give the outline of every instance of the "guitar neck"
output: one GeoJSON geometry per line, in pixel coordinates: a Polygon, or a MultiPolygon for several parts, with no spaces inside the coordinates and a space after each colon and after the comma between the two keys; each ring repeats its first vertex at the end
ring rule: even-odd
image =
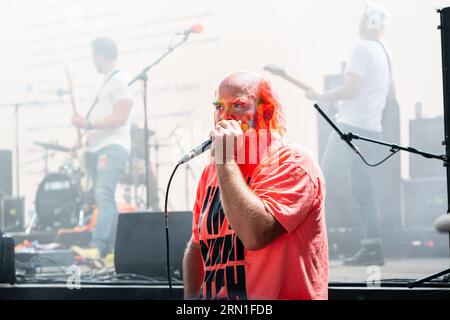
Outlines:
{"type": "Polygon", "coordinates": [[[310,89],[310,87],[294,78],[286,74],[284,75],[279,75],[283,78],[292,84],[301,89],[305,91],[310,89]]]}
{"type": "MultiPolygon", "coordinates": [[[[70,99],[72,110],[74,116],[78,114],[76,106],[76,102],[73,88],[74,88],[72,75],[71,74],[68,68],[66,67],[65,69],[66,77],[68,84],[70,99]]],[[[81,143],[82,139],[82,134],[80,128],[76,127],[78,142],[79,143],[81,143]]]]}
{"type": "MultiPolygon", "coordinates": [[[[77,113],[77,111],[75,99],[73,91],[73,89],[70,89],[69,91],[71,103],[72,111],[73,111],[73,115],[76,115],[77,113]]],[[[76,127],[77,133],[78,142],[81,143],[82,139],[82,134],[80,128],[76,127]]]]}

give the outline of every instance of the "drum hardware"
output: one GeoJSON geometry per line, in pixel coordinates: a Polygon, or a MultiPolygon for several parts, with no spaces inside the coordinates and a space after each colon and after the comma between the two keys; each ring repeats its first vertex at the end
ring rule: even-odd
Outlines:
{"type": "Polygon", "coordinates": [[[36,227],[37,219],[37,213],[34,209],[33,212],[33,213],[30,219],[30,221],[26,227],[25,232],[25,234],[29,235],[34,228],[36,227]]]}
{"type": "MultiPolygon", "coordinates": [[[[56,152],[70,153],[71,149],[63,146],[62,146],[55,142],[43,142],[35,141],[34,144],[44,149],[45,153],[43,157],[35,160],[37,161],[43,159],[45,164],[45,169],[44,171],[46,176],[49,172],[48,166],[49,160],[49,158],[51,158],[55,155],[55,151],[56,152]]],[[[32,163],[30,162],[32,161],[28,162],[26,163],[32,163]]]]}
{"type": "Polygon", "coordinates": [[[49,160],[55,156],[55,152],[50,152],[47,150],[46,150],[44,155],[42,156],[27,160],[28,161],[22,162],[20,163],[20,167],[25,166],[39,162],[43,161],[44,163],[44,175],[48,174],[49,170],[48,168],[49,160]]]}
{"type": "MultiPolygon", "coordinates": [[[[92,216],[92,206],[94,199],[92,192],[84,192],[80,186],[80,182],[83,175],[79,165],[74,158],[70,157],[62,163],[57,172],[50,172],[46,171],[43,179],[39,185],[35,198],[36,209],[33,221],[27,227],[28,233],[33,228],[46,230],[77,227],[85,225],[92,216]]],[[[125,187],[125,196],[127,203],[132,204],[132,193],[134,190],[134,201],[137,207],[145,206],[144,195],[139,191],[140,187],[145,186],[144,159],[144,130],[133,125],[132,134],[132,143],[131,158],[121,182],[125,187]]],[[[151,183],[151,208],[159,212],[159,193],[157,181],[157,173],[150,169],[149,176],[151,183]]],[[[43,142],[37,141],[33,144],[40,146],[47,152],[55,152],[70,153],[71,149],[54,142],[43,142]]],[[[152,141],[148,148],[154,148],[156,158],[159,149],[172,146],[167,142],[152,141]]],[[[149,131],[149,135],[155,138],[155,132],[149,131]]],[[[155,169],[158,170],[158,162],[155,169]]]]}
{"type": "Polygon", "coordinates": [[[56,143],[39,142],[35,141],[34,144],[39,146],[47,150],[59,151],[60,152],[70,153],[71,149],[67,147],[62,146],[56,143]]]}
{"type": "MultiPolygon", "coordinates": [[[[139,208],[145,208],[146,204],[145,195],[146,197],[145,189],[144,192],[140,192],[141,187],[145,187],[146,183],[145,170],[145,130],[133,124],[131,130],[131,134],[132,142],[130,159],[121,182],[121,184],[125,186],[125,201],[130,204],[132,203],[139,208]]],[[[166,148],[171,147],[170,143],[165,141],[163,142],[158,140],[154,131],[148,130],[148,135],[153,140],[149,144],[149,148],[154,150],[155,165],[153,170],[149,165],[148,170],[148,180],[150,189],[148,196],[148,206],[153,210],[160,211],[159,202],[160,196],[158,186],[158,172],[161,164],[158,158],[160,148],[166,148]]]]}

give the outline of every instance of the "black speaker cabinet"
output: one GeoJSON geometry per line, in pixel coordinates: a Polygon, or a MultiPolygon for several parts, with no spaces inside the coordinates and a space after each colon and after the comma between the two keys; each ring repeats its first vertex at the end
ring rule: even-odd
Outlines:
{"type": "MultiPolygon", "coordinates": [[[[166,255],[165,221],[163,212],[137,212],[135,213],[121,213],[119,215],[115,246],[115,265],[116,273],[132,273],[160,279],[165,282],[167,278],[166,255]]],[[[185,248],[187,243],[190,238],[192,230],[192,212],[188,211],[184,212],[169,212],[169,227],[171,274],[173,278],[182,279],[182,262],[185,248]]]]}
{"type": "Polygon", "coordinates": [[[0,201],[0,216],[1,230],[4,232],[19,232],[24,231],[24,198],[9,198],[7,197],[0,201]]]}
{"type": "Polygon", "coordinates": [[[14,249],[15,243],[13,239],[5,236],[0,232],[0,283],[7,283],[14,284],[16,280],[15,275],[15,254],[14,249]]]}

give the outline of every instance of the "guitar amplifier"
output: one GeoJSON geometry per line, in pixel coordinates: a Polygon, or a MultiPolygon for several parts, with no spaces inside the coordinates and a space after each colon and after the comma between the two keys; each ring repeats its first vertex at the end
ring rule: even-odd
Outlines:
{"type": "Polygon", "coordinates": [[[0,216],[1,230],[4,232],[19,232],[24,231],[24,198],[7,198],[9,197],[3,199],[0,203],[0,216]]]}

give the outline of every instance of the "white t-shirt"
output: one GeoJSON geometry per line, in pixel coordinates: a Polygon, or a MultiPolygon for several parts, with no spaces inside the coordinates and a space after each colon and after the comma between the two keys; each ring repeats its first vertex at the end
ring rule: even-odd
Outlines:
{"type": "MultiPolygon", "coordinates": [[[[120,70],[110,78],[108,82],[103,86],[104,82],[117,68],[106,75],[99,89],[100,93],[98,102],[89,116],[89,120],[94,123],[112,115],[114,111],[114,106],[116,102],[122,99],[132,99],[132,94],[128,85],[129,77],[125,71],[120,70]]],[[[94,152],[110,145],[119,145],[130,151],[131,147],[131,114],[124,125],[119,127],[108,129],[94,129],[88,132],[87,152],[94,152]]]]}
{"type": "MultiPolygon", "coordinates": [[[[337,121],[359,128],[380,132],[382,128],[381,122],[382,118],[382,113],[386,103],[387,95],[389,91],[391,76],[390,77],[389,66],[386,54],[381,45],[377,41],[363,40],[353,50],[347,63],[346,73],[350,72],[358,75],[361,79],[361,83],[357,95],[350,99],[341,101],[338,105],[337,121]]],[[[385,47],[390,57],[388,49],[385,47]]]]}

